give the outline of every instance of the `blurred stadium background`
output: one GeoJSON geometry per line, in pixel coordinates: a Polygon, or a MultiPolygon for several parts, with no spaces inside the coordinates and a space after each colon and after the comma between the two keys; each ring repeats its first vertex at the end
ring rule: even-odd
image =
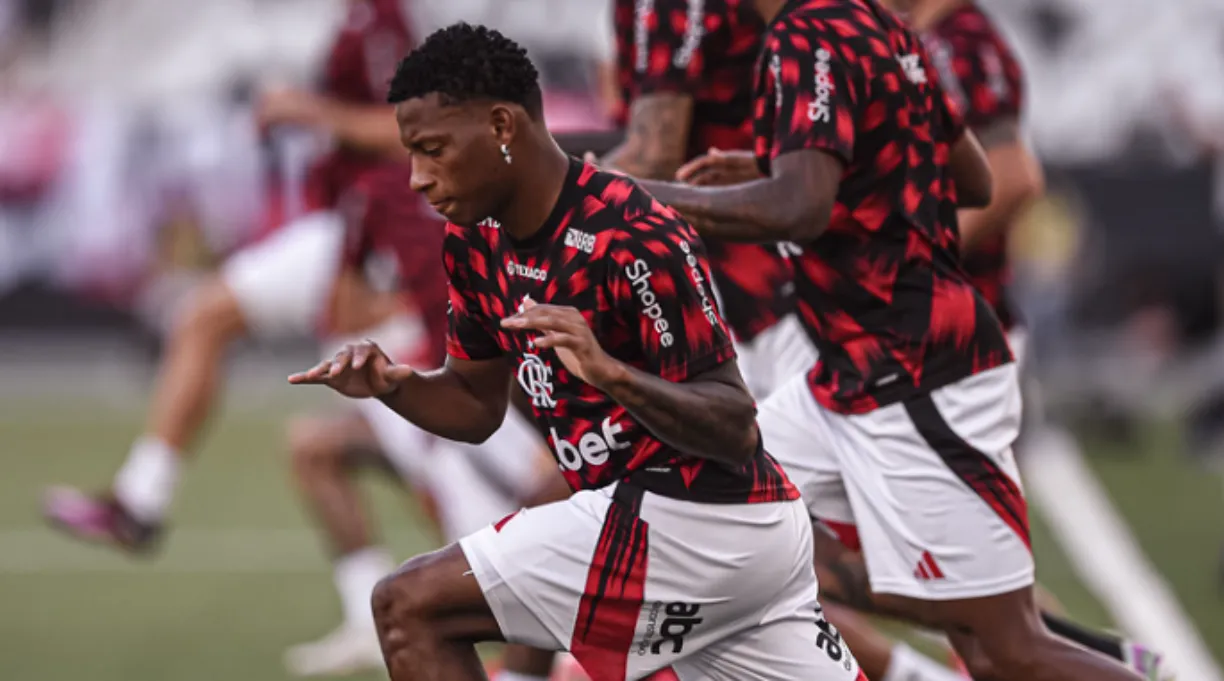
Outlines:
{"type": "MultiPolygon", "coordinates": [[[[201,274],[296,210],[294,183],[321,141],[302,131],[282,130],[261,138],[252,124],[252,94],[270,84],[308,84],[344,11],[340,0],[0,0],[0,677],[6,681],[281,679],[283,647],[322,632],[338,614],[324,556],[284,476],[284,420],[301,409],[337,404],[321,391],[290,390],[283,376],[315,358],[316,347],[308,338],[274,347],[245,345],[234,354],[227,402],[176,507],[174,530],[159,556],[145,563],[71,544],[40,526],[39,491],[50,481],[89,483],[108,478],[141,426],[141,413],[169,310],[201,274]]],[[[1040,578],[1075,615],[1165,646],[1188,681],[1218,680],[1224,660],[1224,579],[1219,556],[1224,535],[1224,287],[1224,4],[1216,0],[995,0],[984,3],[1011,37],[1029,73],[1029,132],[1048,170],[1049,194],[1027,217],[1016,240],[1017,296],[1032,326],[1032,373],[1045,423],[1029,432],[1023,454],[1033,504],[1040,578]]],[[[608,130],[599,66],[611,55],[607,0],[417,0],[409,4],[420,33],[461,18],[496,25],[529,46],[546,80],[550,121],[570,129],[608,130]]],[[[379,515],[402,558],[436,542],[416,505],[388,488],[377,493],[379,515]]]]}

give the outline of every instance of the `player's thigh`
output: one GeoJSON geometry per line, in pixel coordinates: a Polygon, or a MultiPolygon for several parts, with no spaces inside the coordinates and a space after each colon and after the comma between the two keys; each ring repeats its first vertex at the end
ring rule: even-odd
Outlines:
{"type": "Polygon", "coordinates": [[[433,501],[442,532],[447,540],[453,541],[478,531],[484,527],[495,523],[520,508],[517,497],[501,486],[482,469],[478,453],[458,443],[438,439],[429,455],[429,464],[423,484],[433,501]]]}
{"type": "Polygon", "coordinates": [[[792,482],[799,490],[812,518],[842,523],[853,523],[853,517],[839,468],[839,462],[831,446],[824,412],[812,397],[805,374],[799,373],[792,376],[759,406],[758,421],[765,450],[779,462],[792,482]]]}
{"type": "Polygon", "coordinates": [[[942,601],[996,595],[1032,585],[1033,563],[1029,547],[1027,508],[1011,448],[1019,430],[1020,400],[1014,364],[968,378],[918,398],[858,415],[827,414],[832,443],[838,459],[867,564],[872,591],[928,601],[942,601]]]}
{"type": "MultiPolygon", "coordinates": [[[[564,501],[519,511],[458,541],[498,623],[505,640],[547,650],[565,650],[569,648],[584,602],[593,558],[601,548],[605,527],[624,530],[624,546],[636,546],[633,524],[619,512],[614,512],[613,500],[601,491],[583,491],[564,501]]],[[[640,599],[624,600],[625,593],[608,593],[603,601],[606,608],[624,610],[628,603],[640,609],[640,599]]],[[[638,563],[626,559],[623,570],[632,570],[638,563]]]]}
{"type": "Polygon", "coordinates": [[[432,347],[424,321],[416,311],[404,311],[391,317],[381,324],[350,335],[338,335],[324,339],[320,344],[321,356],[328,360],[347,344],[370,340],[378,344],[383,351],[396,362],[408,364],[421,370],[433,369],[436,362],[436,358],[429,358],[432,347]]]}
{"type": "MultiPolygon", "coordinates": [[[[666,574],[687,575],[688,580],[702,585],[686,587],[707,595],[721,591],[721,597],[705,601],[667,601],[648,594],[649,622],[655,622],[654,636],[646,635],[636,650],[640,655],[648,641],[651,645],[647,653],[673,656],[668,661],[681,679],[709,679],[779,681],[806,679],[821,681],[853,681],[858,675],[858,664],[834,627],[825,620],[817,600],[817,585],[811,565],[811,533],[806,511],[801,504],[780,504],[774,510],[776,523],[761,523],[752,531],[740,526],[738,520],[763,521],[770,512],[763,509],[737,509],[723,522],[728,546],[770,546],[768,551],[755,550],[758,556],[735,556],[736,549],[710,548],[703,565],[683,565],[682,560],[660,553],[656,562],[666,574]],[[738,579],[722,566],[738,564],[738,579]]],[[[697,529],[686,533],[713,544],[713,539],[697,529]]]]}
{"type": "Polygon", "coordinates": [[[223,265],[221,277],[237,301],[251,334],[258,338],[313,335],[321,318],[337,271],[343,242],[344,226],[340,215],[330,212],[316,212],[289,223],[266,239],[235,254],[223,265]]]}
{"type": "Polygon", "coordinates": [[[383,456],[398,477],[412,486],[427,486],[431,476],[429,469],[437,440],[433,436],[407,420],[379,400],[368,399],[357,402],[361,417],[367,425],[383,456]]]}
{"type": "Polygon", "coordinates": [[[484,443],[460,445],[471,463],[492,485],[508,497],[522,499],[536,491],[542,480],[542,466],[546,465],[555,471],[556,465],[547,449],[547,445],[534,426],[524,415],[512,408],[507,411],[501,426],[484,443]]]}

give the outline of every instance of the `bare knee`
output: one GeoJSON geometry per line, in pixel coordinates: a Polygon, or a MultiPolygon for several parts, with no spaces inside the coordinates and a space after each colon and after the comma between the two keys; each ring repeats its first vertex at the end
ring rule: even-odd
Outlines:
{"type": "Polygon", "coordinates": [[[432,630],[430,622],[439,611],[436,595],[439,591],[436,583],[438,578],[433,568],[441,551],[413,557],[390,575],[379,581],[372,594],[371,603],[376,623],[385,647],[403,646],[418,634],[432,630]]]}
{"type": "Polygon", "coordinates": [[[309,416],[298,416],[290,419],[286,426],[286,439],[292,464],[296,470],[305,468],[314,469],[337,467],[340,463],[340,444],[333,436],[334,429],[325,419],[309,416]]]}
{"type": "Polygon", "coordinates": [[[214,278],[199,286],[184,303],[178,311],[171,337],[172,342],[178,345],[193,343],[222,343],[241,335],[246,327],[239,303],[230,288],[220,278],[214,278]]]}

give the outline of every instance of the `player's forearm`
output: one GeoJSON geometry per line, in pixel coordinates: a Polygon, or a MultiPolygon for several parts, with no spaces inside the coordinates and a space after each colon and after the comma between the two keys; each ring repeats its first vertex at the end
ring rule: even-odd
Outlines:
{"type": "Polygon", "coordinates": [[[501,425],[505,415],[508,397],[508,390],[501,395],[479,395],[460,374],[444,367],[435,371],[415,373],[404,381],[392,392],[379,398],[385,405],[420,428],[441,437],[462,442],[479,443],[488,439],[501,425]]]}
{"type": "Polygon", "coordinates": [[[631,105],[626,139],[602,159],[599,165],[642,179],[669,180],[685,162],[692,117],[693,101],[689,95],[669,92],[657,92],[637,97],[631,105]]]}
{"type": "Polygon", "coordinates": [[[354,104],[328,99],[323,108],[323,118],[326,125],[342,146],[370,153],[393,155],[405,153],[401,145],[393,107],[388,105],[370,104],[354,104]]]}
{"type": "Polygon", "coordinates": [[[987,153],[989,159],[995,187],[992,200],[985,208],[976,210],[971,209],[959,211],[958,218],[962,253],[969,253],[1007,229],[1026,208],[1044,192],[1044,177],[1039,163],[1023,145],[1017,142],[1014,146],[990,149],[987,153]]]}
{"type": "Polygon", "coordinates": [[[829,209],[822,210],[817,203],[780,178],[769,177],[735,185],[712,187],[698,187],[670,182],[641,182],[642,186],[662,202],[678,209],[703,237],[737,242],[764,243],[783,241],[805,242],[814,239],[827,227],[829,209]]]}
{"type": "Polygon", "coordinates": [[[608,378],[597,386],[622,405],[640,423],[659,439],[687,454],[736,467],[744,464],[756,453],[759,435],[755,422],[755,406],[745,387],[727,382],[704,380],[674,383],[618,362],[608,378]]]}

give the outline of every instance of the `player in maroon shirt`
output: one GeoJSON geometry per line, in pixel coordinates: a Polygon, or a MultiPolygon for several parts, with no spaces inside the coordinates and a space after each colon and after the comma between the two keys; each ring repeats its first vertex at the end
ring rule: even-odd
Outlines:
{"type": "Polygon", "coordinates": [[[991,178],[985,155],[942,91],[920,40],[875,0],[757,0],[757,7],[770,24],[757,78],[755,159],[742,155],[705,159],[685,169],[683,175],[698,181],[744,179],[730,186],[702,187],[647,182],[648,189],[689,217],[704,235],[748,241],[794,240],[804,249],[796,259],[800,308],[822,356],[807,378],[784,385],[762,406],[762,437],[803,491],[812,516],[857,524],[875,600],[893,602],[945,630],[958,651],[988,660],[992,679],[1137,679],[1120,666],[1054,637],[1041,624],[1032,595],[1033,574],[1026,507],[1010,448],[1019,431],[1020,401],[1016,369],[1000,323],[960,268],[956,210],[990,204],[991,178]]]}
{"type": "MultiPolygon", "coordinates": [[[[148,549],[170,507],[184,463],[190,459],[192,445],[212,412],[223,374],[225,350],[244,335],[260,338],[316,333],[322,325],[331,299],[343,299],[358,281],[334,277],[345,226],[335,208],[344,194],[347,201],[369,202],[368,187],[357,182],[361,175],[389,163],[380,152],[395,135],[390,108],[381,99],[380,90],[411,43],[411,34],[396,0],[350,0],[348,16],[330,52],[321,93],[286,90],[266,93],[258,108],[261,125],[306,125],[330,130],[338,146],[313,169],[310,195],[316,210],[230,258],[223,268],[184,302],[169,338],[150,405],[146,430],[134,444],[109,493],[96,498],[65,488],[49,492],[46,511],[52,522],[77,536],[104,540],[131,551],[148,549]]],[[[389,295],[382,306],[364,306],[375,316],[333,315],[330,331],[342,334],[369,328],[393,313],[398,303],[389,295]]]]}
{"type": "MultiPolygon", "coordinates": [[[[620,0],[614,3],[617,44],[617,73],[623,93],[626,140],[598,163],[641,179],[672,179],[683,163],[712,150],[751,149],[752,75],[765,27],[749,0],[656,0],[650,3],[620,0]]],[[[806,370],[816,356],[794,313],[792,270],[779,245],[743,244],[706,240],[720,308],[734,336],[740,368],[752,393],[761,400],[791,374],[806,370]]]]}
{"type": "Polygon", "coordinates": [[[853,657],[820,614],[810,551],[810,529],[796,490],[761,446],[752,400],[738,375],[728,334],[710,295],[704,251],[691,227],[628,180],[565,157],[544,124],[537,75],[524,50],[495,31],[462,23],[437,32],[401,63],[390,92],[404,142],[414,158],[412,186],[450,221],[443,253],[451,289],[448,357],[442,370],[422,372],[394,363],[372,343],[354,344],[291,382],[325,384],[350,397],[377,397],[416,425],[447,438],[479,442],[499,426],[514,382],[530,397],[536,422],[576,493],[567,500],[520,512],[443,550],[411,560],[376,589],[374,607],[391,679],[483,679],[473,641],[504,639],[555,650],[569,649],[595,681],[638,679],[672,665],[681,678],[860,679],[853,657]]]}

